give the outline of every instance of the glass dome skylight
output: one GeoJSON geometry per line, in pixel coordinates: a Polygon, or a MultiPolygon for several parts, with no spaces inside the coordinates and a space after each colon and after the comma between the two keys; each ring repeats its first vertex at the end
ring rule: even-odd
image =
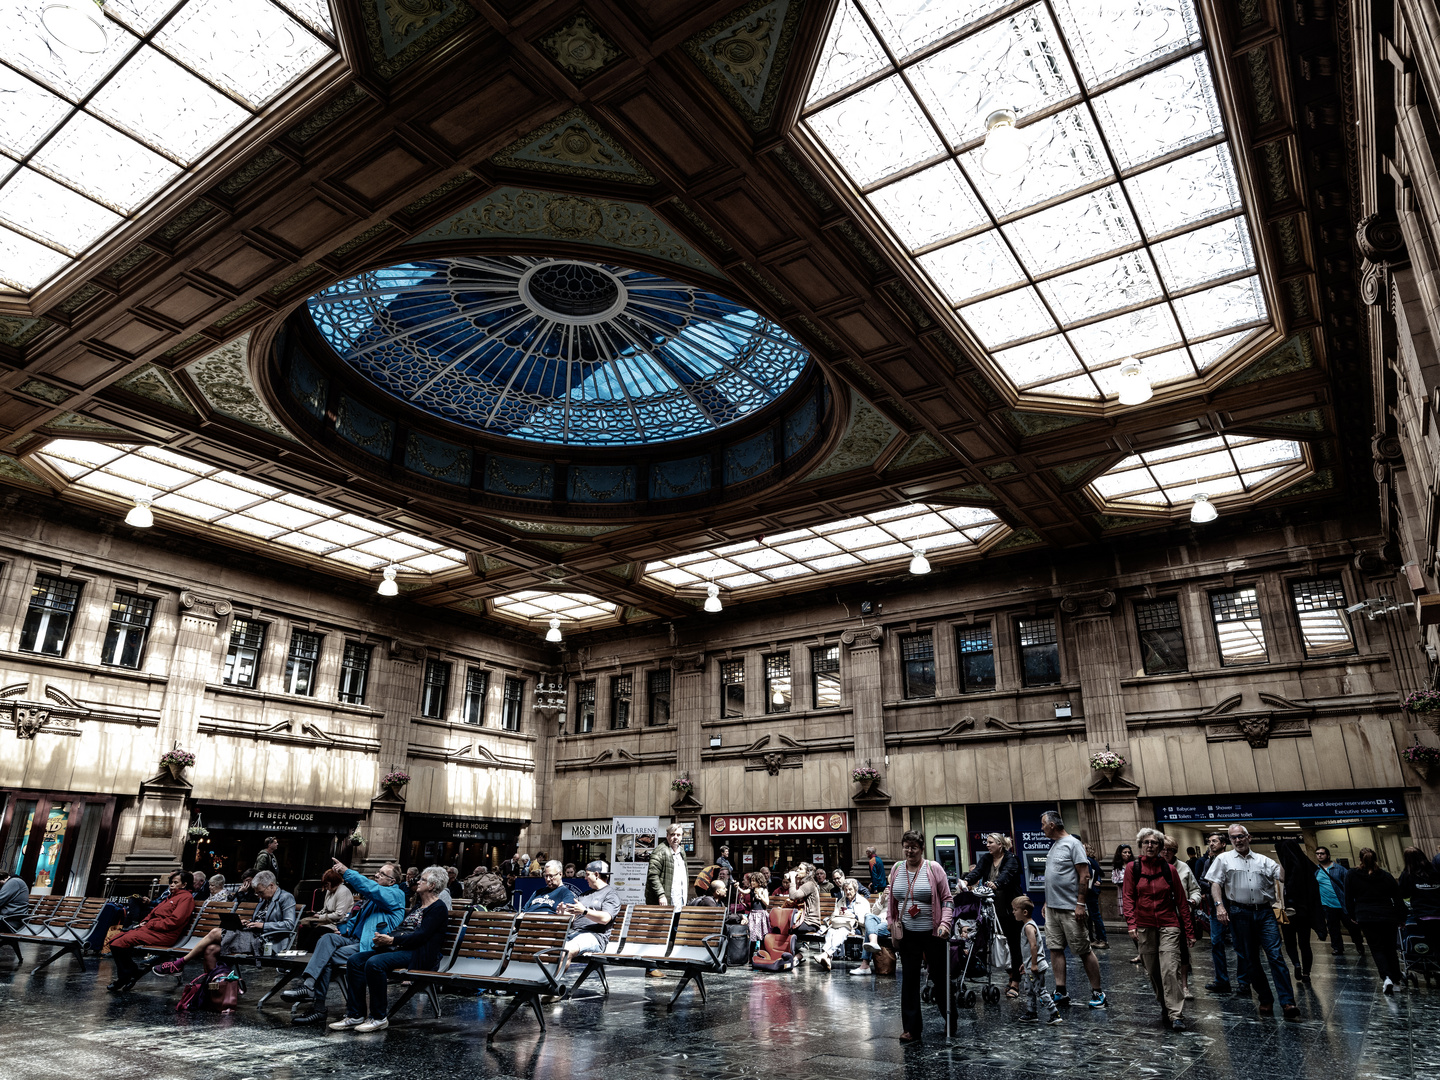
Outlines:
{"type": "Polygon", "coordinates": [[[587,446],[650,444],[705,434],[735,422],[776,400],[801,376],[809,359],[806,350],[780,327],[758,313],[713,292],[649,272],[582,260],[504,256],[444,258],[373,270],[338,283],[308,300],[310,314],[324,337],[350,368],[397,398],[438,417],[483,432],[536,442],[587,446]]]}
{"type": "Polygon", "coordinates": [[[1226,129],[1193,0],[1056,0],[1016,8],[997,0],[840,0],[806,103],[803,127],[824,147],[1018,392],[1083,403],[1114,401],[1119,361],[1137,355],[1152,385],[1192,381],[1271,324],[1226,129]],[[1016,172],[999,176],[985,168],[986,119],[1002,109],[1012,112],[1029,157],[1016,172]]]}
{"type": "Polygon", "coordinates": [[[1203,492],[1212,500],[1259,496],[1301,479],[1312,471],[1302,445],[1295,441],[1222,434],[1131,455],[1110,468],[1089,485],[1089,491],[1100,505],[1114,510],[1171,512],[1189,506],[1196,492],[1203,492]]]}

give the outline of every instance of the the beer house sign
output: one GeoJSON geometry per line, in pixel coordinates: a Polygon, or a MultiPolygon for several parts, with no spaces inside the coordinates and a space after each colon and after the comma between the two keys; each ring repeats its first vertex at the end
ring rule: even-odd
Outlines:
{"type": "Polygon", "coordinates": [[[840,834],[849,832],[848,811],[752,815],[713,815],[710,820],[710,833],[712,837],[736,835],[751,836],[840,834]]]}

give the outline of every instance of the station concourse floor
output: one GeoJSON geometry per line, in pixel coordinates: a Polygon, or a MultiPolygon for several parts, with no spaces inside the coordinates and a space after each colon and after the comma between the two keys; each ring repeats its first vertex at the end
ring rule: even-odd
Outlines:
{"type": "MultiPolygon", "coordinates": [[[[498,1012],[495,997],[442,997],[442,1019],[414,998],[386,1031],[365,1036],[289,1026],[289,1009],[276,997],[260,1012],[253,1004],[271,985],[272,974],[245,969],[248,994],[235,1014],[175,1013],[175,981],[148,975],[133,992],[118,997],[105,993],[111,962],[64,958],[32,977],[37,950],[29,946],[18,968],[10,951],[0,955],[0,1080],[312,1080],[453,1080],[470,1077],[624,1080],[731,1078],[1050,1080],[1057,1076],[1105,1080],[1436,1080],[1440,1075],[1440,985],[1382,995],[1369,957],[1335,957],[1318,941],[1311,984],[1299,987],[1300,1023],[1258,1017],[1253,998],[1209,996],[1209,952],[1199,955],[1185,1034],[1161,1030],[1152,990],[1118,935],[1109,951],[1098,952],[1111,1007],[1096,1011],[1079,1002],[1063,1009],[1064,1024],[1032,1026],[1016,1023],[1020,1002],[1006,1000],[964,1011],[948,1044],[936,1009],[926,1005],[926,1045],[910,1049],[900,1045],[899,980],[849,977],[839,962],[832,974],[809,962],[793,973],[769,974],[740,970],[707,979],[708,1004],[687,990],[672,1013],[665,1008],[676,978],[647,979],[637,970],[614,970],[607,1000],[592,976],[577,997],[550,1005],[543,1037],[527,1009],[515,1015],[488,1050],[484,1038],[498,1012]]],[[[331,987],[331,1019],[344,1011],[338,987],[331,987]]],[[[1071,991],[1089,985],[1072,960],[1071,991]]]]}

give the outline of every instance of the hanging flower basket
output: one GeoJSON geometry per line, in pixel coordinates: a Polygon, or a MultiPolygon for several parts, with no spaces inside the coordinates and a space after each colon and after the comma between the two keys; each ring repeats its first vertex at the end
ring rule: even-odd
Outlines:
{"type": "Polygon", "coordinates": [[[1440,714],[1440,691],[1421,689],[1412,692],[1405,697],[1401,704],[1401,708],[1409,713],[1431,715],[1440,714]]]}
{"type": "Polygon", "coordinates": [[[208,839],[210,835],[210,831],[202,825],[195,824],[189,827],[186,835],[193,841],[198,841],[208,839]]]}
{"type": "Polygon", "coordinates": [[[876,769],[869,767],[858,767],[852,771],[852,779],[859,783],[862,791],[868,791],[881,780],[881,775],[876,769]]]}
{"type": "Polygon", "coordinates": [[[398,795],[403,788],[410,782],[411,778],[409,774],[399,769],[386,774],[381,779],[381,786],[392,793],[398,795]]]}
{"type": "Polygon", "coordinates": [[[1107,782],[1113,783],[1121,770],[1127,764],[1127,760],[1119,754],[1111,750],[1107,746],[1106,750],[1093,753],[1090,758],[1090,765],[1092,769],[1101,772],[1107,782]]]}
{"type": "Polygon", "coordinates": [[[365,845],[365,839],[361,833],[356,830],[348,839],[348,841],[352,846],[359,847],[365,845]]]}
{"type": "Polygon", "coordinates": [[[177,748],[167,752],[160,758],[160,765],[169,771],[172,778],[177,781],[181,779],[181,772],[186,768],[195,764],[196,759],[193,753],[177,748]]]}
{"type": "Polygon", "coordinates": [[[690,779],[687,772],[682,774],[672,781],[671,788],[682,798],[690,794],[694,789],[694,784],[690,779]]]}
{"type": "Polygon", "coordinates": [[[1402,749],[1402,756],[1406,761],[1421,777],[1424,781],[1429,782],[1440,767],[1440,748],[1422,745],[1417,743],[1402,749]]]}

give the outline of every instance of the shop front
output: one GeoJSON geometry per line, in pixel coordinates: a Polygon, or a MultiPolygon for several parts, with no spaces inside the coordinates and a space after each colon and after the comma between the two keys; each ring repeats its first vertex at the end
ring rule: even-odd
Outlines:
{"type": "Polygon", "coordinates": [[[1156,800],[1153,806],[1157,827],[1178,840],[1182,853],[1191,846],[1204,850],[1206,836],[1215,831],[1224,833],[1232,823],[1242,824],[1251,832],[1253,849],[1274,858],[1276,842],[1288,838],[1299,839],[1312,859],[1317,846],[1327,847],[1335,861],[1347,866],[1356,866],[1360,849],[1368,847],[1376,851],[1380,865],[1397,876],[1403,867],[1403,849],[1412,843],[1402,791],[1391,789],[1201,797],[1178,800],[1156,800]]]}
{"type": "Polygon", "coordinates": [[[479,865],[495,867],[517,853],[519,832],[530,822],[519,820],[409,813],[403,817],[401,851],[403,866],[424,868],[431,865],[456,866],[461,877],[466,877],[479,865]]]}
{"type": "Polygon", "coordinates": [[[184,852],[184,867],[210,874],[223,874],[229,882],[236,881],[244,870],[253,868],[268,836],[273,836],[280,842],[276,854],[281,885],[289,889],[302,881],[315,881],[330,867],[332,858],[352,858],[349,837],[355,832],[360,816],[358,811],[338,812],[332,809],[211,801],[197,801],[184,852]],[[203,828],[209,836],[198,833],[203,828]]]}
{"type": "Polygon", "coordinates": [[[722,844],[729,844],[731,861],[737,875],[769,869],[773,881],[800,862],[808,862],[827,869],[852,867],[851,828],[850,812],[842,810],[820,810],[795,813],[771,813],[710,816],[708,826],[710,842],[709,851],[699,853],[708,863],[718,859],[722,844]]]}
{"type": "Polygon", "coordinates": [[[91,794],[18,792],[0,792],[0,864],[30,884],[32,893],[44,895],[95,895],[102,891],[102,882],[90,880],[106,863],[113,840],[115,797],[91,794]]]}
{"type": "MultiPolygon", "coordinates": [[[[580,872],[588,862],[595,860],[610,861],[612,852],[613,818],[578,821],[569,821],[561,823],[562,863],[573,864],[580,872]]],[[[689,842],[685,848],[687,856],[694,854],[693,823],[685,823],[690,825],[689,842]]],[[[663,831],[671,822],[672,818],[662,817],[659,821],[659,829],[663,831]]]]}

